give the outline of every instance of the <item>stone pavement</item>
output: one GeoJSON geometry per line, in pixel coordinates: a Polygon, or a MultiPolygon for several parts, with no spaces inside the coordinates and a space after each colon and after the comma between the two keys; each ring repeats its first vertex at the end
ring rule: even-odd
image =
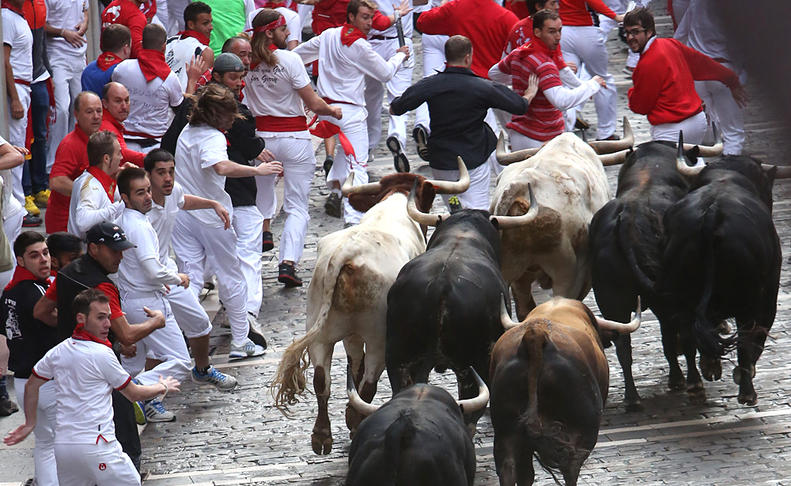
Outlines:
{"type": "MultiPolygon", "coordinates": [[[[342,221],[325,215],[322,208],[326,196],[321,169],[317,168],[310,200],[310,224],[305,253],[298,273],[306,280],[303,288],[286,290],[276,282],[277,257],[274,251],[264,255],[264,300],[260,320],[266,331],[270,346],[264,357],[228,364],[228,330],[219,325],[223,318],[221,310],[216,317],[212,341],[214,365],[238,377],[240,387],[227,394],[185,383],[181,393],[168,396],[167,405],[178,417],[174,423],[148,425],[142,433],[145,484],[152,486],[261,484],[343,485],[350,442],[344,420],[345,394],[345,354],[339,342],[333,356],[330,416],[335,443],[328,456],[315,456],[310,446],[310,435],[316,411],[315,397],[310,392],[292,410],[293,417],[286,418],[274,408],[269,386],[284,348],[304,333],[306,290],[315,263],[317,239],[342,227],[342,221]]],[[[622,406],[623,382],[613,349],[607,351],[611,366],[611,386],[597,446],[582,469],[580,484],[791,484],[791,466],[784,456],[791,451],[791,402],[788,398],[790,365],[784,359],[791,354],[789,264],[784,260],[777,318],[765,351],[759,362],[755,382],[760,404],[752,408],[736,403],[737,386],[730,379],[731,361],[725,361],[723,380],[705,384],[708,400],[702,404],[691,403],[686,394],[667,391],[667,366],[660,348],[658,324],[649,312],[641,329],[633,336],[634,376],[646,410],[627,414],[622,406]]],[[[748,153],[774,161],[787,161],[788,145],[784,138],[788,127],[777,123],[769,95],[751,86],[754,99],[748,110],[748,153]]],[[[0,485],[16,485],[32,476],[31,439],[13,449],[0,445],[0,485]]],[[[619,94],[619,114],[630,118],[638,143],[648,139],[646,119],[627,111],[626,92],[631,83],[621,71],[627,52],[612,33],[609,48],[619,94]]],[[[488,413],[479,421],[475,444],[478,464],[475,485],[497,484],[492,453],[493,433],[488,413]]],[[[784,249],[791,243],[791,186],[782,180],[775,187],[774,217],[784,249]]],[[[379,176],[392,172],[392,158],[382,142],[376,149],[370,172],[379,176]]],[[[430,377],[432,383],[442,385],[455,396],[455,377],[447,373],[430,377]]],[[[392,395],[385,375],[381,378],[375,403],[381,403],[392,395]]],[[[0,421],[1,435],[23,420],[20,413],[0,421]]],[[[425,173],[411,141],[406,150],[414,170],[425,173]]],[[[537,484],[553,484],[551,476],[537,467],[537,484]]],[[[666,35],[670,27],[668,16],[657,18],[658,31],[666,35]]],[[[272,223],[276,237],[281,233],[283,222],[282,214],[272,223]]],[[[592,103],[587,104],[584,113],[587,120],[595,121],[592,103]]],[[[618,168],[607,168],[613,192],[618,168]]],[[[592,294],[584,301],[596,311],[592,294]]],[[[317,152],[317,162],[323,161],[323,152],[317,152]]]]}

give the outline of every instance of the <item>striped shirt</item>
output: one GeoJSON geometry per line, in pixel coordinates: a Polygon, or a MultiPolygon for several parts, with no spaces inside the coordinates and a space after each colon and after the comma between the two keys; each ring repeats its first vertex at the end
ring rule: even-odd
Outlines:
{"type": "Polygon", "coordinates": [[[527,111],[524,115],[514,115],[507,127],[535,140],[545,141],[550,140],[564,131],[564,122],[562,112],[553,106],[544,94],[545,90],[562,85],[559,75],[558,64],[547,54],[535,46],[536,42],[531,42],[525,46],[513,51],[500,62],[498,66],[502,73],[512,75],[512,85],[515,92],[522,95],[527,87],[530,74],[535,73],[539,78],[539,88],[527,111]]]}

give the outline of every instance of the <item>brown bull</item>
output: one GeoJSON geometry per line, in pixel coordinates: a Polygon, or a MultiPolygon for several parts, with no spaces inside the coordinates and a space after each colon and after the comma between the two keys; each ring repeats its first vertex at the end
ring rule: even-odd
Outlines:
{"type": "Polygon", "coordinates": [[[582,465],[596,444],[600,422],[608,391],[609,371],[599,332],[605,330],[627,333],[636,330],[640,326],[639,299],[635,319],[628,325],[596,318],[582,302],[556,297],[534,309],[521,324],[512,322],[504,307],[501,318],[504,326],[509,329],[494,346],[490,365],[491,417],[495,433],[494,448],[495,463],[501,486],[531,485],[534,479],[533,454],[545,470],[560,470],[567,485],[575,485],[582,465]]]}

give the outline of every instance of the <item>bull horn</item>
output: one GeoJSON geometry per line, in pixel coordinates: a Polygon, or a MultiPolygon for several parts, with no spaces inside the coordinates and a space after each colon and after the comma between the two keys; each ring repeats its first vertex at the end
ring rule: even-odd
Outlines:
{"type": "Polygon", "coordinates": [[[490,221],[497,223],[500,229],[506,229],[515,228],[529,224],[537,218],[540,208],[536,200],[530,183],[528,183],[528,190],[530,206],[528,212],[523,215],[517,216],[490,216],[490,221]]]}
{"type": "Polygon", "coordinates": [[[501,302],[501,311],[500,315],[501,323],[503,327],[506,331],[512,328],[520,325],[522,323],[515,321],[513,321],[509,314],[505,302],[505,298],[501,302]]]}
{"type": "Polygon", "coordinates": [[[685,176],[692,177],[696,176],[705,168],[705,164],[697,164],[694,166],[690,166],[687,164],[687,160],[684,154],[687,144],[683,144],[683,131],[679,131],[679,139],[677,147],[677,153],[676,164],[678,172],[685,176]]]}
{"type": "Polygon", "coordinates": [[[776,168],[775,179],[780,179],[791,178],[791,166],[778,166],[767,164],[761,164],[762,168],[766,171],[771,169],[776,168]]]}
{"type": "Polygon", "coordinates": [[[351,367],[350,364],[347,368],[347,392],[350,405],[359,413],[367,417],[371,415],[377,411],[379,407],[370,403],[364,401],[359,395],[355,386],[351,367]]]}
{"type": "Polygon", "coordinates": [[[713,157],[721,155],[723,151],[723,143],[717,143],[716,145],[710,146],[695,144],[684,144],[683,146],[685,151],[690,150],[697,146],[699,150],[699,157],[713,157]]]}
{"type": "Polygon", "coordinates": [[[598,326],[601,329],[617,332],[620,334],[628,334],[637,330],[641,324],[641,300],[639,295],[637,301],[637,305],[634,316],[631,322],[627,324],[600,318],[596,318],[598,326]]]}
{"type": "Polygon", "coordinates": [[[427,226],[437,226],[443,219],[447,219],[450,215],[446,213],[440,214],[430,214],[421,212],[416,206],[415,195],[417,183],[417,179],[409,193],[407,205],[407,211],[410,218],[419,224],[427,226]]]}
{"type": "Polygon", "coordinates": [[[598,157],[601,162],[603,166],[608,166],[622,164],[633,150],[629,148],[613,153],[599,155],[598,157]]]}
{"type": "Polygon", "coordinates": [[[470,367],[471,370],[474,375],[479,388],[479,392],[477,397],[471,399],[457,400],[458,406],[463,414],[470,414],[476,412],[485,408],[489,400],[489,392],[488,388],[482,379],[475,370],[474,368],[470,367]]]}
{"type": "Polygon", "coordinates": [[[381,189],[381,184],[378,182],[364,184],[353,187],[354,174],[353,170],[347,177],[341,189],[343,196],[347,196],[351,194],[377,194],[381,189]]]}
{"type": "Polygon", "coordinates": [[[470,182],[469,174],[463,159],[459,156],[457,158],[459,174],[459,180],[455,182],[430,179],[426,180],[434,186],[436,193],[441,194],[459,194],[464,192],[469,188],[470,182]]]}
{"type": "Polygon", "coordinates": [[[509,164],[522,161],[536,154],[541,148],[531,148],[509,153],[506,149],[505,144],[504,134],[501,130],[498,140],[496,151],[496,161],[502,165],[509,165],[509,164]]]}
{"type": "Polygon", "coordinates": [[[623,119],[623,138],[619,140],[603,140],[588,142],[589,145],[599,154],[607,154],[620,151],[632,147],[634,143],[634,135],[630,124],[626,116],[623,119]]]}

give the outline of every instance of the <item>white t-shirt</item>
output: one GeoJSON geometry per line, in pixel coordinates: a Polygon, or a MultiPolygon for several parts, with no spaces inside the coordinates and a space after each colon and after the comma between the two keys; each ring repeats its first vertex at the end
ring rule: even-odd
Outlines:
{"type": "MultiPolygon", "coordinates": [[[[124,124],[126,132],[143,133],[155,138],[160,138],[168,129],[174,117],[174,113],[171,107],[177,107],[183,100],[183,93],[181,85],[176,75],[171,72],[164,81],[158,76],[147,83],[136,59],[128,59],[117,65],[112,75],[112,80],[123,84],[129,92],[130,98],[130,113],[124,124]]],[[[131,134],[127,138],[142,138],[131,134]]]]}
{"type": "Polygon", "coordinates": [[[181,280],[177,274],[166,267],[160,259],[160,250],[157,234],[145,214],[133,209],[126,208],[118,219],[117,224],[125,230],[127,240],[137,246],[125,251],[118,272],[117,285],[122,297],[129,294],[150,293],[162,290],[164,285],[178,285],[181,280]]]}
{"type": "Polygon", "coordinates": [[[113,389],[120,390],[126,387],[131,380],[129,375],[121,366],[111,348],[100,343],[69,338],[52,348],[33,368],[33,373],[40,378],[55,381],[57,404],[57,418],[55,426],[55,444],[96,444],[102,437],[106,442],[116,441],[111,394],[113,389]]]}
{"type": "MultiPolygon", "coordinates": [[[[88,8],[88,3],[84,0],[46,0],[46,23],[57,29],[75,30],[75,27],[84,20],[84,13],[88,8]]],[[[46,43],[47,47],[47,51],[50,58],[57,58],[65,54],[69,56],[84,55],[87,47],[87,43],[82,44],[80,47],[74,47],[62,37],[54,37],[48,36],[46,43]]]]}
{"type": "Polygon", "coordinates": [[[15,79],[32,82],[33,70],[33,59],[32,55],[33,37],[29,26],[26,20],[20,15],[6,8],[2,8],[2,25],[3,43],[11,47],[10,56],[10,63],[12,67],[15,79]]]}
{"type": "MultiPolygon", "coordinates": [[[[299,55],[287,50],[279,49],[274,52],[278,59],[278,63],[273,67],[263,63],[258,64],[255,68],[249,71],[246,77],[244,92],[246,104],[254,116],[271,116],[286,117],[305,116],[305,111],[303,103],[297,91],[309,85],[310,80],[299,55]]],[[[277,136],[284,132],[257,132],[261,137],[277,136]]],[[[309,132],[304,130],[304,138],[310,138],[309,132]]],[[[285,132],[292,136],[294,132],[285,132]]]]}
{"type": "Polygon", "coordinates": [[[125,206],[116,187],[112,203],[101,183],[87,170],[74,181],[70,200],[69,215],[66,230],[84,240],[87,231],[96,224],[103,221],[113,222],[119,217],[125,206]]]}
{"type": "MultiPolygon", "coordinates": [[[[207,125],[195,125],[187,124],[179,136],[177,144],[175,158],[177,166],[176,177],[186,193],[213,200],[218,202],[232,215],[232,205],[231,198],[225,190],[225,183],[226,177],[217,174],[213,166],[217,163],[228,159],[226,138],[223,133],[216,129],[207,125]]],[[[213,209],[193,210],[190,214],[208,227],[224,228],[224,224],[213,209]]]]}
{"type": "MultiPolygon", "coordinates": [[[[286,42],[296,41],[299,42],[301,39],[301,32],[302,32],[300,19],[298,13],[286,7],[278,7],[273,9],[280,13],[285,18],[287,27],[289,31],[289,35],[286,42]]],[[[255,17],[263,8],[259,8],[249,13],[247,17],[245,29],[252,29],[252,22],[255,17]]]]}
{"type": "Polygon", "coordinates": [[[171,270],[176,271],[177,265],[170,256],[170,252],[173,228],[177,214],[184,205],[185,201],[183,188],[178,182],[174,182],[173,189],[170,196],[165,197],[164,206],[160,206],[155,202],[152,203],[152,208],[146,216],[151,224],[157,235],[160,254],[160,261],[164,264],[171,270]]]}
{"type": "Polygon", "coordinates": [[[188,63],[201,55],[204,49],[209,48],[193,37],[184,37],[180,35],[176,35],[167,39],[165,59],[172,71],[177,77],[184,92],[187,86],[187,76],[186,67],[188,63]]]}

